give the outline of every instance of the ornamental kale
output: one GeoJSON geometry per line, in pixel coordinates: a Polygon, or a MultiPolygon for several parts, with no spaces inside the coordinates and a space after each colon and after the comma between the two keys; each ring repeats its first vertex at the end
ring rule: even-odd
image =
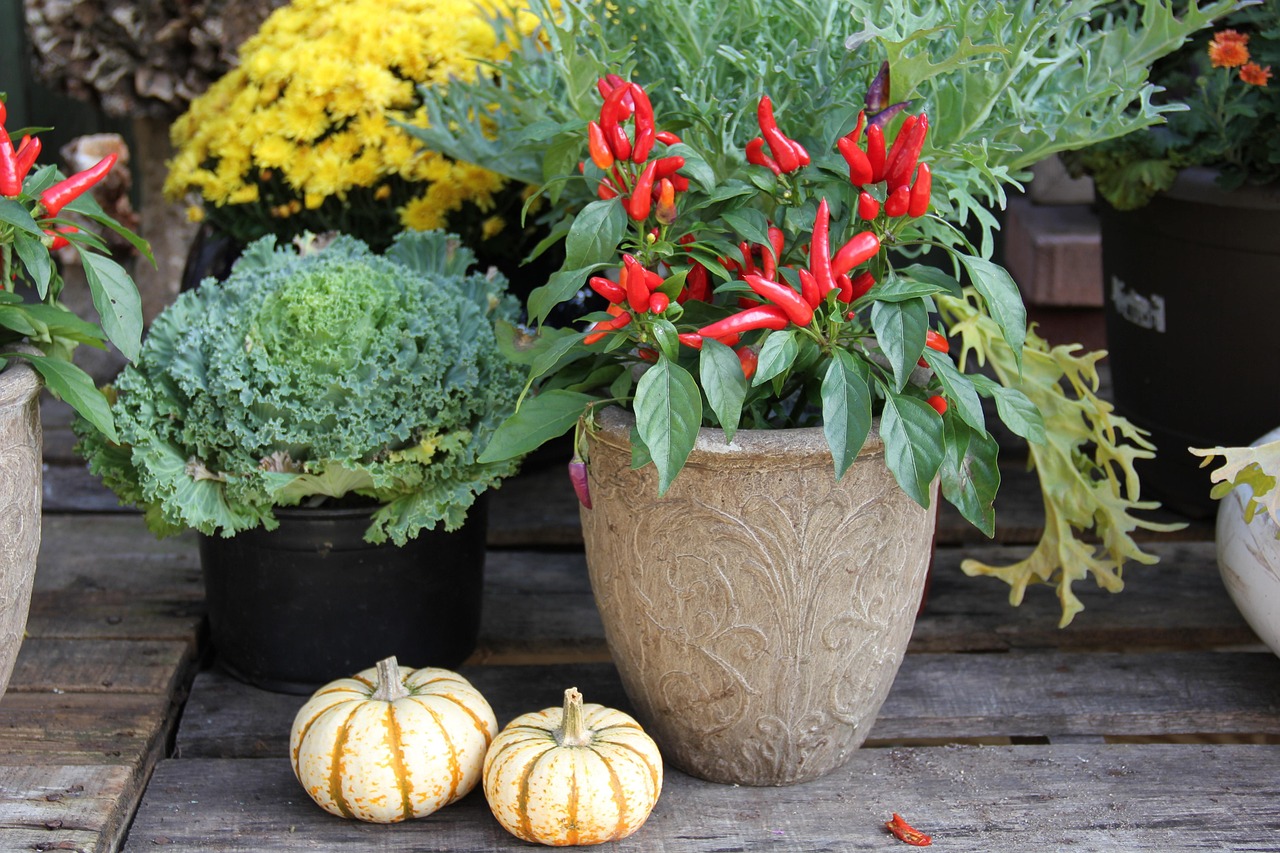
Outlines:
{"type": "Polygon", "coordinates": [[[118,377],[112,406],[120,436],[118,445],[77,425],[91,469],[125,501],[142,506],[152,532],[166,536],[187,527],[228,536],[259,525],[274,529],[273,507],[320,503],[352,494],[380,504],[365,539],[401,543],[440,522],[449,531],[461,525],[476,495],[515,471],[515,462],[478,463],[491,433],[513,408],[522,379],[500,353],[494,332],[495,320],[512,317],[517,307],[500,275],[467,274],[475,256],[450,235],[438,231],[401,234],[383,256],[352,237],[340,236],[323,248],[310,238],[294,249],[267,237],[252,244],[223,283],[207,279],[199,289],[183,294],[155,320],[137,363],[118,377]]]}

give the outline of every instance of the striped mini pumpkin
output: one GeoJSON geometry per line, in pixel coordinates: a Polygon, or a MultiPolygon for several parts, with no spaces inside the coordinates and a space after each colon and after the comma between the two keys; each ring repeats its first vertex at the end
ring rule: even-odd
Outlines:
{"type": "Polygon", "coordinates": [[[643,825],[659,797],[664,770],[657,746],[634,719],[624,713],[595,704],[584,705],[577,689],[567,689],[563,708],[551,708],[517,717],[494,739],[484,764],[484,792],[494,815],[507,830],[522,840],[554,846],[587,845],[622,839],[643,825]]]}
{"type": "Polygon", "coordinates": [[[293,771],[309,795],[325,810],[342,817],[384,823],[422,817],[467,795],[480,780],[485,753],[497,730],[497,721],[489,704],[469,682],[454,672],[437,668],[401,670],[393,656],[352,677],[333,682],[317,691],[297,714],[292,727],[290,747],[293,771]]]}

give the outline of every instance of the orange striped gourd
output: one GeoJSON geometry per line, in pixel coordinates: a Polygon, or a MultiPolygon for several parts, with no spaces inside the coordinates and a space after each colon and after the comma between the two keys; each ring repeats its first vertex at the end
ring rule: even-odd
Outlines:
{"type": "Polygon", "coordinates": [[[487,701],[469,682],[454,672],[438,668],[400,669],[394,656],[350,678],[337,680],[320,689],[299,711],[293,723],[290,746],[293,771],[309,795],[325,810],[343,817],[388,824],[424,816],[467,795],[479,781],[487,748],[497,731],[497,721],[487,701]]]}
{"type": "Polygon", "coordinates": [[[522,840],[554,846],[595,844],[624,838],[639,828],[648,817],[660,794],[664,767],[657,746],[634,719],[624,713],[595,704],[584,705],[577,689],[566,690],[563,708],[551,708],[517,717],[494,739],[484,762],[484,792],[494,815],[507,830],[522,840]]]}

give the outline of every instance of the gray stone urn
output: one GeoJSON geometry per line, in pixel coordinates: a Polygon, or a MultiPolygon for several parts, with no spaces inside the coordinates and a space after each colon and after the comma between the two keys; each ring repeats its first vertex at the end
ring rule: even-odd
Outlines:
{"type": "Polygon", "coordinates": [[[635,419],[618,408],[597,415],[598,429],[588,437],[590,508],[580,510],[590,578],[612,656],[639,718],[673,765],[704,780],[749,785],[786,785],[814,779],[841,766],[865,740],[901,663],[919,607],[931,551],[936,511],[922,509],[902,492],[885,465],[883,445],[874,430],[856,462],[838,483],[821,429],[740,431],[727,446],[721,430],[703,429],[687,464],[664,498],[658,498],[654,466],[632,471],[628,437],[635,419]]]}
{"type": "Polygon", "coordinates": [[[24,361],[12,358],[0,374],[0,697],[7,687],[25,631],[40,542],[42,497],[42,436],[39,418],[39,393],[42,386],[36,371],[24,361]]]}

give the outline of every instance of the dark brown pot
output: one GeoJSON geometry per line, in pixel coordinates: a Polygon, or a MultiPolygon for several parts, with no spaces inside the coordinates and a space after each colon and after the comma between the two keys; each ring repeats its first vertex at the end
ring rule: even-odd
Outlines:
{"type": "Polygon", "coordinates": [[[1248,188],[1229,192],[1217,187],[1212,170],[1185,169],[1175,186],[1141,209],[1123,212],[1101,205],[1106,328],[1116,411],[1150,434],[1158,449],[1156,459],[1138,461],[1144,496],[1192,517],[1207,518],[1216,511],[1207,474],[1186,448],[1245,445],[1280,422],[1280,373],[1276,366],[1276,327],[1280,306],[1280,187],[1248,188]]]}

